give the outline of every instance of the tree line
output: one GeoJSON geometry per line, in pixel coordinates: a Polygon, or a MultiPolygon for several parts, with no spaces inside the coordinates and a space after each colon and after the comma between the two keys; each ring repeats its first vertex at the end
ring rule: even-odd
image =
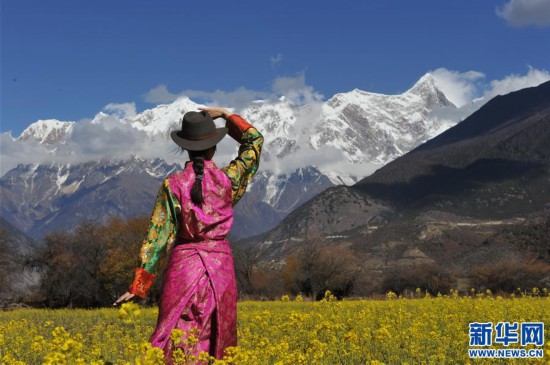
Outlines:
{"type": "MultiPolygon", "coordinates": [[[[457,275],[446,268],[430,263],[407,267],[389,267],[385,270],[370,268],[363,264],[359,256],[348,246],[331,244],[321,236],[317,235],[301,242],[293,252],[282,261],[265,261],[256,250],[232,245],[239,295],[241,299],[275,299],[285,294],[298,295],[319,300],[327,289],[338,297],[359,297],[382,296],[390,290],[398,294],[413,293],[417,287],[432,294],[448,293],[451,288],[456,288],[457,275]]],[[[149,221],[147,217],[129,219],[113,218],[102,224],[95,221],[86,221],[71,230],[54,232],[45,236],[36,250],[19,262],[40,273],[40,280],[34,292],[26,296],[25,300],[35,305],[53,308],[64,307],[95,307],[110,306],[114,300],[127,290],[133,278],[133,270],[139,263],[138,255],[149,221]]],[[[534,259],[526,261],[505,261],[472,267],[469,275],[471,287],[481,290],[490,289],[494,292],[512,292],[518,288],[544,287],[545,280],[549,280],[550,266],[544,261],[534,259]]],[[[3,286],[9,277],[10,257],[2,248],[6,241],[0,234],[0,282],[3,286]]],[[[151,304],[158,303],[166,257],[160,264],[157,278],[146,301],[151,304]]]]}

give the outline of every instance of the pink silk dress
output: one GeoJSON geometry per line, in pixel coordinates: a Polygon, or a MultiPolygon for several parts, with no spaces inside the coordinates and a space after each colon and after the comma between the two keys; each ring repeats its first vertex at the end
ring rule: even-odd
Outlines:
{"type": "Polygon", "coordinates": [[[229,134],[240,143],[239,156],[226,167],[220,170],[212,160],[205,160],[202,184],[204,203],[200,206],[194,205],[189,194],[196,178],[191,161],[187,162],[183,170],[169,176],[159,191],[153,212],[149,229],[140,251],[141,266],[135,269],[134,282],[128,291],[144,298],[153,282],[160,258],[165,254],[169,255],[163,278],[157,325],[149,340],[153,346],[163,349],[167,364],[172,364],[172,354],[175,346],[170,336],[173,329],[178,328],[184,331],[183,341],[188,336],[192,328],[196,327],[198,342],[193,346],[178,344],[194,356],[204,351],[218,359],[222,359],[226,348],[237,345],[237,290],[232,253],[226,237],[233,223],[233,206],[245,192],[248,182],[258,169],[263,137],[254,127],[235,114],[227,119],[229,134]]]}

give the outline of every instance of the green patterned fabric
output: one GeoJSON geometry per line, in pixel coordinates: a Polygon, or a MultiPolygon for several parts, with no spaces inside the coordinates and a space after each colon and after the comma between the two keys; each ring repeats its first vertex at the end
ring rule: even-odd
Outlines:
{"type": "Polygon", "coordinates": [[[152,274],[156,274],[159,262],[162,257],[171,247],[175,239],[177,228],[177,217],[181,210],[180,204],[171,191],[168,182],[166,178],[158,193],[151,218],[147,235],[144,240],[140,252],[140,267],[152,274]]]}
{"type": "Polygon", "coordinates": [[[238,157],[232,161],[227,167],[222,168],[232,182],[232,193],[233,205],[235,205],[241,198],[245,192],[249,182],[256,173],[258,169],[259,165],[261,151],[264,139],[261,133],[256,128],[252,127],[244,132],[242,136],[242,143],[239,149],[238,157]]]}

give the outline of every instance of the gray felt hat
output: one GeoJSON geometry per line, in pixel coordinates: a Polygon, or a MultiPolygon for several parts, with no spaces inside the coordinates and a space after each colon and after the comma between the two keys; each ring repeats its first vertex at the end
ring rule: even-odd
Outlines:
{"type": "Polygon", "coordinates": [[[217,128],[211,116],[205,111],[189,111],[183,117],[181,130],[171,131],[171,137],[174,142],[181,147],[186,150],[196,151],[205,150],[215,145],[222,140],[227,133],[228,129],[224,127],[220,128],[217,128]]]}

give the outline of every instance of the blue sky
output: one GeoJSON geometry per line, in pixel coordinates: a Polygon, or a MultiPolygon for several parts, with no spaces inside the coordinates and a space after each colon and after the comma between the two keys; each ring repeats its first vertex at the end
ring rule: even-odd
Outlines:
{"type": "Polygon", "coordinates": [[[94,0],[1,0],[1,59],[0,132],[11,131],[15,136],[37,119],[80,120],[90,118],[110,103],[135,103],[138,112],[183,93],[207,101],[215,90],[230,105],[232,95],[247,94],[252,97],[281,91],[276,86],[293,80],[328,98],[335,94],[357,88],[378,93],[395,94],[406,90],[428,71],[441,70],[478,85],[469,91],[468,97],[479,96],[495,82],[505,80],[512,75],[527,75],[532,68],[546,75],[550,67],[550,0],[422,1],[399,0],[377,1],[256,1],[94,0]]]}

